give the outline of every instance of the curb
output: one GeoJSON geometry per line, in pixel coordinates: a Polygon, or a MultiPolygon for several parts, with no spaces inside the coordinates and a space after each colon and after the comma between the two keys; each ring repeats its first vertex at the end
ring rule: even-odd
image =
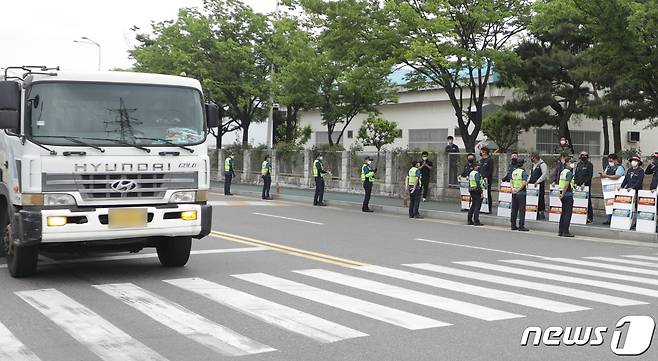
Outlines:
{"type": "MultiPolygon", "coordinates": [[[[598,228],[580,225],[571,225],[571,231],[578,236],[618,240],[634,241],[652,243],[658,243],[658,234],[646,234],[633,231],[617,230],[606,228],[598,228]]],[[[452,221],[465,223],[466,213],[458,212],[431,210],[421,210],[421,214],[426,218],[452,221]]],[[[527,220],[526,225],[533,230],[557,233],[558,223],[543,221],[537,221],[527,220]]],[[[371,205],[371,209],[378,212],[389,214],[408,216],[408,209],[401,207],[377,205],[371,205]]],[[[481,214],[480,218],[485,223],[489,225],[503,227],[510,227],[509,219],[485,214],[481,214]]],[[[274,194],[271,198],[302,203],[308,203],[310,197],[279,194],[274,194]]],[[[353,209],[361,209],[362,205],[354,202],[334,200],[324,200],[328,205],[348,208],[353,209]]],[[[262,193],[255,191],[234,190],[233,194],[245,196],[260,198],[262,193]]]]}

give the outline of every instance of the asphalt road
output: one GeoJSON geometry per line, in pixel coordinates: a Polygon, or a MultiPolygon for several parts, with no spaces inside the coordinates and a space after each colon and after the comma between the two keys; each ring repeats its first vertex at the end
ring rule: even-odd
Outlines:
{"type": "MultiPolygon", "coordinates": [[[[422,220],[329,207],[318,207],[277,201],[267,202],[214,196],[214,235],[194,243],[194,254],[185,269],[162,269],[150,249],[136,255],[125,254],[72,256],[47,254],[34,278],[16,280],[0,270],[0,361],[145,360],[276,360],[280,361],[363,360],[384,361],[429,360],[658,360],[658,334],[649,350],[639,357],[616,357],[610,348],[617,321],[628,315],[651,316],[658,321],[658,247],[579,239],[567,239],[544,233],[520,233],[492,227],[475,228],[452,222],[422,220]],[[602,346],[521,346],[520,341],[526,327],[607,327],[602,346]]],[[[623,342],[629,326],[621,328],[623,342]]]]}

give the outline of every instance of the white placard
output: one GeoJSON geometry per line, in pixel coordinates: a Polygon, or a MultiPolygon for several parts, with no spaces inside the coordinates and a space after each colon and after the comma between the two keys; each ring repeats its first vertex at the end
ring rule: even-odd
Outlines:
{"type": "Polygon", "coordinates": [[[463,177],[459,177],[458,179],[459,183],[460,197],[460,201],[461,209],[464,210],[469,210],[470,208],[470,201],[469,182],[468,178],[463,177]]]}
{"type": "Polygon", "coordinates": [[[614,199],[614,203],[611,222],[611,228],[615,229],[630,230],[633,222],[635,207],[635,197],[636,193],[635,190],[620,189],[617,192],[614,199]]]}
{"type": "Polygon", "coordinates": [[[501,182],[499,188],[499,198],[498,202],[497,215],[500,217],[511,218],[511,211],[512,193],[511,182],[501,182]]]}
{"type": "Polygon", "coordinates": [[[577,187],[573,192],[574,202],[572,214],[571,224],[579,224],[583,225],[587,223],[588,204],[590,187],[586,186],[581,189],[577,187]]]}
{"type": "Polygon", "coordinates": [[[638,193],[638,198],[636,230],[637,232],[648,233],[656,233],[656,212],[657,194],[658,193],[646,190],[640,190],[638,193]]]}
{"type": "Polygon", "coordinates": [[[537,220],[538,205],[539,199],[539,193],[540,185],[528,184],[526,188],[526,211],[525,220],[537,220]]]}
{"type": "Polygon", "coordinates": [[[482,203],[480,211],[480,213],[490,214],[489,209],[489,201],[487,189],[483,189],[482,198],[482,203]]]}
{"type": "Polygon", "coordinates": [[[549,208],[549,222],[559,222],[560,220],[562,205],[559,195],[560,188],[556,185],[550,185],[549,208]]]}
{"type": "Polygon", "coordinates": [[[617,192],[623,182],[623,176],[622,178],[615,180],[604,178],[601,179],[603,195],[604,199],[605,209],[607,215],[611,215],[614,207],[614,199],[617,192]]]}

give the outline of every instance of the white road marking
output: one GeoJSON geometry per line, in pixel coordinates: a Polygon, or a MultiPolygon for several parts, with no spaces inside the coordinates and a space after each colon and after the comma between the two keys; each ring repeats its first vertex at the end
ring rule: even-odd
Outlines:
{"type": "Polygon", "coordinates": [[[241,201],[208,201],[207,204],[213,206],[276,206],[277,204],[276,203],[261,201],[245,201],[239,200],[241,201]]]}
{"type": "MultiPolygon", "coordinates": [[[[603,278],[609,278],[611,279],[628,281],[632,282],[649,284],[654,285],[658,285],[658,279],[632,276],[616,273],[605,272],[573,267],[564,266],[521,260],[504,260],[503,262],[527,266],[566,272],[573,273],[577,275],[585,275],[603,278]]],[[[658,293],[656,293],[657,297],[658,293]]]]}
{"type": "Polygon", "coordinates": [[[474,246],[444,242],[418,238],[415,240],[431,243],[447,245],[460,247],[474,249],[489,251],[514,255],[521,256],[540,258],[545,258],[545,256],[536,255],[532,254],[521,253],[509,251],[494,249],[474,246]]]}
{"type": "MultiPolygon", "coordinates": [[[[157,253],[146,253],[142,254],[132,254],[109,256],[94,257],[86,258],[58,260],[41,256],[40,256],[44,261],[39,262],[41,265],[64,264],[70,264],[87,263],[126,260],[149,259],[158,257],[157,253]]],[[[212,254],[235,253],[266,251],[268,250],[266,248],[256,247],[243,247],[239,248],[231,248],[221,249],[201,250],[191,251],[190,255],[205,255],[212,254]]]]}
{"type": "Polygon", "coordinates": [[[604,261],[616,263],[620,263],[634,265],[647,267],[658,268],[658,263],[653,263],[649,262],[632,260],[626,259],[613,258],[605,257],[585,257],[583,258],[594,260],[604,261]]]}
{"type": "Polygon", "coordinates": [[[293,218],[263,213],[254,212],[251,214],[262,216],[274,218],[287,220],[305,223],[317,225],[323,225],[323,223],[312,221],[295,218],[293,218]]]}
{"type": "Polygon", "coordinates": [[[584,300],[602,303],[618,306],[625,306],[644,305],[648,303],[639,301],[623,298],[592,292],[571,288],[549,284],[534,282],[484,273],[465,270],[449,267],[423,263],[424,264],[404,264],[406,266],[429,271],[461,277],[494,283],[512,287],[523,288],[561,295],[584,300]]]}
{"type": "Polygon", "coordinates": [[[234,277],[266,287],[278,290],[282,292],[357,314],[408,329],[414,330],[438,327],[449,326],[450,324],[396,309],[351,297],[299,283],[261,273],[233,275],[234,277]]]}
{"type": "Polygon", "coordinates": [[[40,359],[19,340],[11,332],[7,327],[0,323],[0,361],[40,361],[40,359]]]}
{"type": "Polygon", "coordinates": [[[367,265],[356,269],[376,274],[395,278],[443,289],[496,300],[548,311],[559,313],[576,312],[590,309],[590,308],[557,301],[510,292],[496,289],[488,288],[467,284],[405,271],[377,266],[367,265]]]}
{"type": "Polygon", "coordinates": [[[626,255],[622,257],[625,257],[637,259],[652,261],[658,261],[658,257],[645,256],[641,255],[626,255]]]}
{"type": "Polygon", "coordinates": [[[470,303],[434,295],[400,287],[334,272],[318,269],[313,270],[295,271],[297,273],[339,284],[410,302],[450,312],[488,321],[494,321],[507,319],[520,318],[524,316],[470,303]]]}
{"type": "Polygon", "coordinates": [[[114,284],[98,285],[94,287],[138,310],[167,327],[223,355],[230,356],[240,356],[275,351],[275,349],[248,338],[234,331],[205,318],[179,305],[130,283],[114,284]]]}
{"type": "Polygon", "coordinates": [[[60,327],[76,340],[87,347],[92,352],[105,361],[162,361],[167,360],[154,351],[133,338],[91,310],[53,288],[40,290],[15,292],[17,295],[60,327]]]}
{"type": "Polygon", "coordinates": [[[555,281],[609,289],[620,292],[624,292],[654,297],[658,297],[658,291],[645,288],[630,286],[625,284],[581,278],[577,277],[565,276],[552,273],[541,272],[525,269],[503,266],[480,262],[453,262],[457,264],[486,269],[490,271],[497,271],[515,274],[523,276],[538,278],[555,281]]]}
{"type": "Polygon", "coordinates": [[[166,280],[165,282],[200,295],[221,304],[275,326],[313,339],[319,342],[328,343],[358,337],[369,336],[364,333],[298,310],[282,305],[227,287],[199,278],[180,279],[166,280]]]}
{"type": "Polygon", "coordinates": [[[7,264],[0,264],[0,269],[3,268],[7,268],[8,267],[7,264]]]}
{"type": "Polygon", "coordinates": [[[605,263],[585,261],[581,260],[561,258],[546,258],[546,260],[577,265],[587,266],[590,267],[607,269],[632,273],[644,274],[647,275],[658,276],[658,270],[649,270],[640,268],[617,265],[605,263]]]}

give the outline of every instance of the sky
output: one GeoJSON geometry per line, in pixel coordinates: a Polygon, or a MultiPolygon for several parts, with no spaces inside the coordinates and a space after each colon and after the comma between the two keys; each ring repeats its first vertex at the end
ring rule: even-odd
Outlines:
{"type": "MultiPolygon", "coordinates": [[[[98,48],[92,45],[76,43],[72,40],[88,37],[101,45],[101,70],[131,67],[132,62],[128,57],[128,50],[137,45],[131,27],[138,26],[141,32],[149,32],[151,22],[174,19],[177,15],[179,9],[185,7],[197,7],[203,4],[202,0],[38,0],[28,1],[2,0],[0,4],[0,69],[9,66],[32,65],[60,66],[62,70],[79,71],[96,71],[98,63],[98,48]]],[[[258,12],[272,12],[276,5],[276,0],[243,0],[258,12]]],[[[250,131],[258,144],[261,137],[259,128],[250,131]]],[[[224,140],[232,143],[235,139],[235,135],[230,135],[224,140]]],[[[262,139],[266,138],[263,130],[262,139]]]]}

